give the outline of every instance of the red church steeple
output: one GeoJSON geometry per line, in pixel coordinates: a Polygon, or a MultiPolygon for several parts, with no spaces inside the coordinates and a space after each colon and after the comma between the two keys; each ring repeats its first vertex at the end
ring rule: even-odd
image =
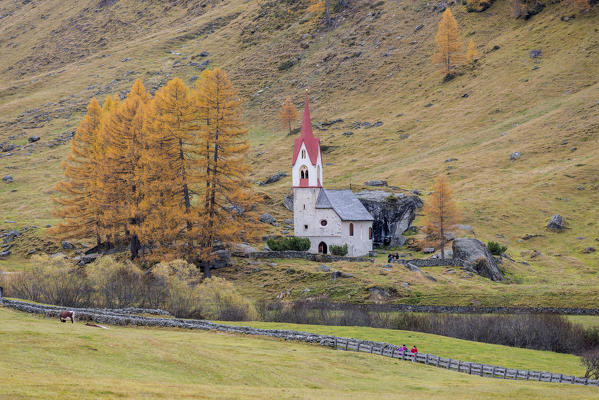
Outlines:
{"type": "Polygon", "coordinates": [[[304,142],[310,160],[313,165],[317,165],[318,156],[320,149],[320,140],[313,135],[308,99],[308,92],[306,91],[304,112],[300,138],[294,139],[294,148],[292,166],[296,163],[298,155],[302,146],[304,142]]]}

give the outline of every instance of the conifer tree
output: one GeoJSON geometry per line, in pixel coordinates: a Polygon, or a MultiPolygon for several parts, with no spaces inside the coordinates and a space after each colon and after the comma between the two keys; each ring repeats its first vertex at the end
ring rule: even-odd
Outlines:
{"type": "Polygon", "coordinates": [[[202,221],[198,251],[198,256],[204,267],[205,276],[210,276],[210,262],[216,257],[215,250],[218,243],[227,244],[251,239],[258,233],[252,220],[255,216],[253,210],[253,196],[251,190],[251,183],[248,177],[249,170],[247,156],[249,146],[247,131],[241,120],[241,100],[223,69],[217,68],[211,71],[205,70],[196,86],[197,118],[200,123],[200,137],[203,142],[200,160],[203,164],[203,178],[206,182],[204,197],[199,210],[202,221]]]}
{"type": "Polygon", "coordinates": [[[87,107],[87,112],[77,129],[71,143],[71,151],[62,165],[67,180],[58,183],[56,189],[61,195],[53,199],[57,206],[55,214],[64,220],[51,232],[58,237],[65,239],[69,238],[94,237],[99,244],[101,239],[97,223],[95,197],[95,169],[97,162],[95,152],[99,136],[102,116],[102,109],[94,97],[87,107]]]}
{"type": "Polygon", "coordinates": [[[283,127],[288,128],[289,132],[290,136],[292,131],[291,124],[297,120],[298,116],[298,112],[296,108],[289,98],[287,98],[284,103],[279,114],[283,127]]]}
{"type": "Polygon", "coordinates": [[[445,257],[444,249],[446,240],[445,235],[451,227],[458,223],[459,219],[459,212],[451,196],[452,192],[448,182],[447,177],[443,175],[436,178],[433,185],[433,192],[424,206],[423,210],[426,216],[426,228],[429,234],[436,238],[440,241],[441,255],[443,260],[445,257]]]}
{"type": "Polygon", "coordinates": [[[200,182],[200,166],[198,160],[200,145],[196,130],[196,113],[188,88],[179,78],[170,81],[156,93],[151,105],[148,109],[145,128],[147,145],[144,149],[141,160],[143,167],[141,188],[142,198],[140,205],[141,214],[145,217],[136,230],[142,242],[152,243],[154,253],[163,257],[180,258],[192,261],[193,245],[198,231],[199,213],[192,208],[192,198],[200,182]]]}
{"type": "Polygon", "coordinates": [[[446,77],[451,76],[453,67],[459,64],[463,61],[462,48],[463,47],[457,22],[448,7],[443,14],[438,27],[438,31],[435,37],[436,52],[433,57],[433,61],[441,66],[441,71],[446,77]]]}
{"type": "Polygon", "coordinates": [[[478,55],[474,41],[471,38],[466,54],[466,62],[469,64],[473,63],[476,59],[477,59],[478,55]]]}
{"type": "Polygon", "coordinates": [[[141,247],[135,228],[141,219],[139,206],[141,199],[139,188],[141,184],[141,157],[142,149],[145,145],[144,128],[145,108],[151,97],[144,88],[142,82],[138,78],[124,101],[117,106],[103,126],[103,134],[105,138],[105,166],[102,178],[104,198],[103,226],[111,240],[118,241],[122,238],[131,245],[131,259],[136,258],[141,247]]]}

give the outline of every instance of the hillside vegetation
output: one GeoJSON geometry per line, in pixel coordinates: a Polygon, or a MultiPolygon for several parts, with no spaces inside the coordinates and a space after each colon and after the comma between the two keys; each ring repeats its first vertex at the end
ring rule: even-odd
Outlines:
{"type": "MultiPolygon", "coordinates": [[[[362,398],[366,399],[429,398],[449,399],[468,398],[487,399],[513,397],[521,399],[590,399],[596,396],[596,388],[571,385],[502,380],[477,377],[427,366],[368,354],[327,350],[320,346],[253,337],[175,329],[137,328],[109,326],[107,330],[90,327],[82,323],[62,324],[55,319],[47,319],[0,308],[0,348],[2,355],[0,362],[0,399],[24,399],[35,398],[58,399],[132,398],[271,399],[304,398],[315,399],[362,398]]],[[[509,355],[527,350],[505,349],[509,355]]],[[[563,356],[554,359],[567,362],[563,356]]],[[[549,358],[558,356],[547,352],[549,358]]]]}
{"type": "MultiPolygon", "coordinates": [[[[473,67],[463,67],[459,76],[446,83],[431,60],[434,34],[441,14],[425,1],[350,1],[348,7],[334,12],[330,28],[306,12],[308,0],[214,1],[182,1],[90,0],[74,2],[51,0],[20,2],[1,0],[0,5],[0,142],[18,145],[14,151],[0,153],[0,176],[13,175],[14,183],[0,182],[1,223],[0,230],[32,224],[42,228],[26,235],[30,245],[16,246],[12,257],[0,263],[4,269],[21,269],[27,262],[23,257],[32,248],[43,248],[44,225],[57,223],[51,212],[53,187],[61,176],[60,161],[68,151],[68,133],[76,127],[89,99],[126,90],[139,77],[152,92],[174,76],[192,81],[206,64],[225,68],[246,102],[246,118],[251,128],[253,179],[258,182],[277,171],[289,171],[293,138],[279,124],[277,112],[287,96],[299,107],[305,89],[309,89],[313,122],[344,120],[315,130],[325,147],[324,185],[331,188],[354,187],[369,179],[385,179],[391,186],[428,192],[436,175],[447,173],[465,223],[473,226],[477,238],[504,243],[515,262],[503,266],[523,297],[532,299],[540,285],[548,299],[575,293],[581,305],[598,286],[599,252],[584,253],[584,248],[599,247],[599,156],[599,12],[596,6],[589,13],[577,14],[567,2],[551,4],[530,19],[514,18],[507,0],[499,0],[483,13],[468,13],[462,4],[452,6],[465,43],[474,39],[480,58],[473,67]],[[569,229],[561,233],[547,232],[544,227],[553,213],[563,214],[569,229]],[[383,123],[370,129],[355,122],[383,123]],[[36,135],[42,139],[28,146],[28,137],[36,135]],[[542,50],[541,57],[531,58],[530,50],[542,50]],[[510,162],[510,153],[521,152],[521,158],[510,162]],[[541,235],[524,240],[525,235],[541,235]]],[[[272,185],[257,187],[265,201],[260,207],[281,221],[291,215],[280,204],[291,183],[289,176],[272,185]]],[[[504,286],[490,287],[484,291],[504,291],[504,286]]]]}

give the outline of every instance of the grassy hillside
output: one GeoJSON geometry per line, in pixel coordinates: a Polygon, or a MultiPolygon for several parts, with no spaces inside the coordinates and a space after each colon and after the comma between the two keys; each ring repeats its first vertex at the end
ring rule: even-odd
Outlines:
{"type": "MultiPolygon", "coordinates": [[[[589,246],[599,247],[599,174],[599,78],[599,8],[564,22],[560,17],[574,14],[567,2],[551,4],[530,20],[512,18],[507,0],[498,0],[484,13],[467,13],[462,4],[453,7],[465,41],[475,40],[481,60],[452,81],[444,83],[430,59],[439,15],[426,1],[352,1],[349,8],[336,12],[332,28],[312,23],[306,11],[307,1],[162,1],[106,0],[17,2],[0,0],[0,48],[0,141],[23,146],[0,158],[0,176],[13,175],[14,184],[0,183],[0,229],[55,223],[50,198],[69,144],[47,147],[76,126],[89,98],[124,91],[140,76],[151,91],[176,75],[187,80],[199,74],[201,62],[226,68],[245,100],[251,134],[254,178],[257,182],[277,171],[289,171],[293,137],[286,136],[276,118],[277,109],[289,95],[299,107],[305,88],[310,90],[314,123],[340,118],[344,121],[315,132],[325,146],[325,186],[337,188],[381,178],[398,187],[428,191],[436,174],[448,173],[466,224],[472,225],[477,238],[505,243],[516,262],[503,266],[523,299],[533,300],[538,287],[545,299],[572,295],[579,305],[599,286],[599,253],[582,253],[589,246]],[[562,213],[570,228],[559,235],[543,228],[553,213],[562,213]],[[383,122],[378,128],[356,128],[354,122],[383,122]],[[42,137],[39,142],[24,147],[32,134],[42,137]],[[530,58],[529,50],[542,50],[542,58],[530,58]],[[511,152],[522,152],[520,160],[510,161],[511,152]],[[285,61],[293,61],[289,69],[279,69],[285,61]],[[525,234],[541,235],[524,241],[525,234]]],[[[281,220],[291,215],[279,203],[291,184],[289,177],[273,185],[256,188],[264,194],[264,208],[281,220]]],[[[22,269],[30,245],[23,245],[14,258],[0,262],[2,269],[22,269]]],[[[453,291],[453,286],[425,284],[420,289],[432,293],[453,291]]],[[[27,236],[44,249],[42,228],[27,236]]],[[[494,285],[483,283],[479,303],[494,290],[494,285]]]]}
{"type": "MultiPolygon", "coordinates": [[[[259,338],[183,330],[110,327],[106,330],[86,326],[81,323],[69,324],[0,308],[0,349],[3,355],[0,361],[0,399],[24,399],[35,398],[56,399],[121,398],[267,399],[274,398],[339,399],[343,398],[386,399],[408,398],[413,399],[462,399],[466,398],[487,399],[512,397],[521,399],[568,398],[587,399],[595,397],[597,388],[544,383],[507,381],[476,377],[412,363],[364,354],[328,350],[319,346],[259,338]]],[[[520,349],[510,349],[509,354],[519,353],[520,349]]]]}

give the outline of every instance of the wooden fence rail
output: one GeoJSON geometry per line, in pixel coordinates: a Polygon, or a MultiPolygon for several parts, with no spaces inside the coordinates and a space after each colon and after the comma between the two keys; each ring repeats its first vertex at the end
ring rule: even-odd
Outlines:
{"type": "Polygon", "coordinates": [[[467,374],[504,379],[535,381],[599,386],[599,380],[595,380],[540,371],[535,371],[514,369],[498,366],[474,363],[440,357],[432,354],[420,353],[413,354],[409,350],[404,352],[399,347],[392,345],[385,345],[383,346],[361,341],[348,339],[336,338],[333,343],[328,343],[330,346],[340,350],[348,351],[365,352],[378,355],[431,365],[439,368],[443,368],[467,374]]]}

